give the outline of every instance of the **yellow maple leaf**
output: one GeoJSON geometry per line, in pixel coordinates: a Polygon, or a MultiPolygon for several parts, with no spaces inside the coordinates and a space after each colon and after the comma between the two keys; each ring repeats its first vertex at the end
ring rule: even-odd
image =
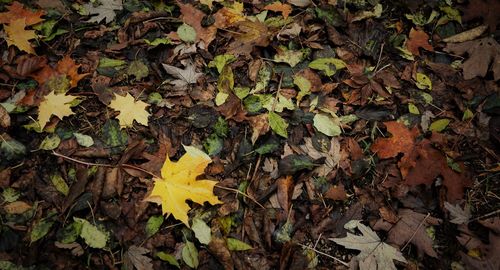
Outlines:
{"type": "Polygon", "coordinates": [[[211,161],[210,157],[202,151],[192,146],[184,146],[186,153],[176,162],[172,162],[167,155],[161,171],[161,178],[154,178],[154,186],[152,192],[145,200],[159,204],[161,204],[163,214],[169,213],[189,227],[187,212],[191,209],[186,202],[187,199],[200,204],[208,201],[211,205],[222,203],[213,193],[213,189],[217,182],[209,180],[195,180],[199,175],[203,174],[206,167],[211,161]]]}
{"type": "Polygon", "coordinates": [[[120,123],[120,127],[130,127],[133,125],[133,121],[136,120],[140,124],[147,126],[148,122],[149,113],[145,109],[148,105],[147,103],[140,101],[135,101],[134,97],[128,93],[125,97],[115,94],[115,99],[110,102],[109,107],[117,111],[120,111],[120,113],[117,117],[120,123]]]}
{"type": "Polygon", "coordinates": [[[61,119],[66,116],[72,115],[74,113],[71,109],[71,105],[70,103],[74,101],[77,97],[65,95],[66,94],[55,94],[53,90],[43,99],[39,106],[39,112],[38,121],[40,125],[42,130],[50,120],[51,116],[54,115],[61,119]]]}
{"type": "Polygon", "coordinates": [[[25,30],[26,23],[24,18],[20,18],[12,21],[9,25],[4,25],[4,28],[7,35],[6,39],[8,46],[13,45],[21,50],[31,54],[35,54],[35,52],[31,45],[29,41],[31,39],[35,39],[36,35],[34,30],[25,30]]]}

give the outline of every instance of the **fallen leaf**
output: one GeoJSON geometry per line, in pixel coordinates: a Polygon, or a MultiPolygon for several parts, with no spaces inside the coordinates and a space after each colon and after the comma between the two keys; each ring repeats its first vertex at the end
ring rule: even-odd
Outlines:
{"type": "Polygon", "coordinates": [[[417,129],[409,130],[404,124],[394,121],[386,122],[383,124],[387,127],[387,131],[393,135],[389,138],[378,138],[371,147],[371,150],[376,153],[380,158],[385,159],[395,157],[400,153],[407,155],[413,150],[417,129]]]}
{"type": "Polygon", "coordinates": [[[162,64],[164,68],[167,73],[173,76],[177,79],[170,82],[176,90],[180,90],[185,89],[191,84],[196,84],[198,79],[204,74],[196,72],[194,64],[188,62],[185,69],[181,69],[174,66],[169,65],[165,64],[162,64]]]}
{"type": "Polygon", "coordinates": [[[381,225],[386,221],[378,220],[374,227],[375,229],[380,228],[388,231],[388,236],[387,241],[395,244],[401,247],[407,242],[409,241],[415,245],[419,250],[423,251],[428,255],[437,258],[437,254],[433,248],[433,240],[425,230],[430,226],[440,224],[441,220],[427,215],[416,212],[410,209],[400,209],[398,212],[399,219],[397,223],[386,226],[381,225]]]}
{"type": "Polygon", "coordinates": [[[333,137],[328,144],[330,148],[322,147],[322,151],[318,151],[313,145],[312,138],[304,138],[305,144],[300,146],[301,150],[310,157],[315,160],[322,158],[326,159],[323,164],[314,169],[314,172],[318,174],[318,176],[322,177],[326,176],[335,169],[338,165],[341,157],[340,154],[340,144],[337,138],[333,137]]]}
{"type": "Polygon", "coordinates": [[[109,107],[121,113],[117,117],[120,123],[120,127],[132,127],[134,119],[138,123],[148,127],[148,121],[149,113],[145,109],[150,105],[140,100],[136,101],[128,92],[125,97],[119,95],[115,95],[115,99],[110,102],[109,107]]]}
{"type": "Polygon", "coordinates": [[[11,5],[6,7],[8,11],[0,13],[0,24],[9,24],[14,21],[20,19],[25,19],[25,25],[33,25],[41,22],[45,19],[40,18],[46,13],[42,10],[38,11],[32,11],[24,8],[24,5],[14,0],[11,5]]]}
{"type": "Polygon", "coordinates": [[[88,221],[84,219],[74,217],[75,222],[82,224],[80,235],[84,240],[87,245],[94,248],[99,248],[101,249],[105,247],[109,238],[109,234],[103,231],[99,228],[88,221]]]}
{"type": "Polygon", "coordinates": [[[468,5],[461,10],[465,13],[464,14],[461,19],[466,22],[478,18],[483,18],[483,23],[489,26],[489,32],[491,33],[495,32],[496,28],[499,23],[500,19],[500,15],[498,11],[500,8],[500,2],[496,0],[472,0],[468,1],[468,5]]]}
{"type": "Polygon", "coordinates": [[[422,48],[429,51],[435,51],[429,42],[429,35],[422,30],[415,30],[413,27],[410,31],[409,38],[406,43],[406,48],[414,55],[420,56],[419,48],[422,48]]]}
{"type": "MultiPolygon", "coordinates": [[[[48,65],[43,66],[43,68],[37,72],[28,75],[33,78],[41,85],[46,85],[57,84],[60,76],[68,80],[69,88],[73,88],[77,86],[78,82],[86,76],[90,75],[89,73],[81,74],[78,73],[78,70],[81,65],[76,64],[76,63],[69,55],[65,55],[57,64],[55,68],[53,68],[48,65]]],[[[66,91],[70,89],[64,89],[66,91]]]]}
{"type": "Polygon", "coordinates": [[[252,128],[252,133],[251,140],[252,144],[256,144],[255,143],[260,136],[263,135],[268,132],[270,127],[269,128],[268,115],[266,114],[256,115],[258,116],[247,117],[247,118],[252,128]]]}
{"type": "Polygon", "coordinates": [[[27,203],[23,201],[17,201],[6,204],[3,208],[7,214],[21,214],[31,209],[33,207],[27,203]]]}
{"type": "Polygon", "coordinates": [[[38,122],[42,130],[50,120],[52,115],[56,116],[60,119],[64,118],[63,117],[71,115],[75,113],[71,110],[71,104],[77,97],[73,96],[69,96],[65,94],[55,94],[53,91],[46,95],[43,99],[39,106],[39,111],[38,122]]]}
{"type": "Polygon", "coordinates": [[[470,207],[467,203],[463,210],[459,205],[455,205],[448,203],[450,202],[444,202],[444,207],[449,211],[452,218],[449,222],[456,224],[467,224],[472,216],[470,207]]]}
{"type": "Polygon", "coordinates": [[[194,28],[196,32],[196,40],[201,40],[205,43],[205,47],[208,48],[209,44],[214,40],[216,35],[217,29],[215,26],[203,27],[201,23],[203,18],[205,17],[205,13],[190,4],[184,4],[178,1],[177,4],[179,7],[182,14],[182,20],[187,24],[194,28]]]}
{"type": "Polygon", "coordinates": [[[382,269],[387,269],[396,270],[393,260],[396,260],[405,263],[407,262],[399,250],[381,241],[377,234],[370,228],[363,224],[358,220],[352,220],[343,226],[347,229],[353,229],[357,228],[363,235],[356,235],[348,232],[346,238],[329,238],[334,242],[347,248],[362,251],[355,257],[361,262],[359,266],[361,270],[382,269]]]}
{"type": "Polygon", "coordinates": [[[495,270],[500,269],[500,256],[498,256],[498,250],[500,250],[500,237],[490,232],[489,239],[489,244],[482,247],[484,255],[480,258],[474,258],[465,254],[461,252],[463,260],[468,268],[466,269],[481,270],[495,270]]]}
{"type": "Polygon", "coordinates": [[[115,19],[116,15],[115,10],[122,10],[123,8],[122,0],[100,0],[100,5],[96,5],[93,2],[84,4],[83,6],[86,11],[84,15],[91,15],[91,17],[88,22],[100,23],[103,19],[106,24],[111,22],[115,19]]]}
{"type": "Polygon", "coordinates": [[[454,35],[443,39],[442,41],[448,43],[459,43],[468,41],[473,40],[480,36],[487,30],[488,26],[484,25],[481,25],[471,29],[454,35]]]}
{"type": "Polygon", "coordinates": [[[193,242],[186,240],[186,242],[181,251],[183,261],[190,267],[195,269],[197,268],[199,264],[198,251],[195,246],[193,242]]]}
{"type": "Polygon", "coordinates": [[[211,205],[222,203],[213,193],[213,189],[217,182],[209,180],[195,180],[198,176],[202,175],[206,167],[211,161],[210,157],[200,150],[192,146],[184,146],[186,153],[180,158],[178,162],[171,162],[167,154],[165,162],[161,170],[161,178],[154,178],[154,186],[150,195],[144,200],[161,204],[163,214],[169,213],[189,227],[187,211],[188,212],[190,208],[186,201],[188,199],[194,202],[201,204],[208,201],[211,205]]]}
{"type": "Polygon", "coordinates": [[[236,1],[230,6],[225,6],[219,10],[218,10],[216,14],[214,14],[215,21],[214,25],[218,28],[225,28],[233,25],[237,22],[244,21],[245,17],[243,13],[243,3],[241,3],[236,1]]]}
{"type": "Polygon", "coordinates": [[[286,20],[291,12],[292,12],[292,8],[291,5],[287,4],[284,4],[278,1],[277,1],[273,3],[265,6],[264,8],[265,10],[269,10],[275,12],[279,12],[284,16],[282,17],[286,20]]]}
{"type": "Polygon", "coordinates": [[[137,270],[152,270],[153,268],[152,259],[144,255],[149,253],[151,251],[143,247],[140,247],[133,245],[129,247],[129,248],[125,254],[124,258],[125,262],[124,264],[128,267],[125,269],[133,269],[131,268],[132,264],[137,270]]]}
{"type": "Polygon", "coordinates": [[[250,54],[255,46],[259,46],[264,47],[269,44],[269,31],[267,26],[259,21],[258,20],[254,22],[249,20],[244,20],[233,24],[238,28],[239,32],[233,35],[234,41],[229,44],[227,52],[230,54],[241,55],[250,55],[250,54]]]}
{"type": "Polygon", "coordinates": [[[286,138],[288,137],[288,131],[287,133],[288,124],[280,115],[274,112],[269,112],[268,117],[269,125],[274,132],[279,135],[286,138]]]}
{"type": "Polygon", "coordinates": [[[14,20],[9,24],[4,26],[5,31],[7,35],[6,39],[8,46],[14,45],[15,46],[22,51],[24,51],[31,54],[35,54],[35,52],[29,41],[29,40],[34,39],[37,37],[34,30],[24,30],[27,25],[24,18],[14,20]]]}
{"type": "Polygon", "coordinates": [[[447,44],[445,51],[460,55],[468,54],[468,59],[462,64],[464,79],[469,80],[478,76],[485,77],[489,69],[491,69],[495,80],[500,80],[500,46],[494,38],[490,37],[486,37],[481,39],[459,43],[455,43],[447,44]]]}
{"type": "Polygon", "coordinates": [[[192,222],[192,224],[191,228],[199,242],[203,244],[208,245],[212,239],[211,230],[211,229],[202,219],[195,217],[192,222]]]}

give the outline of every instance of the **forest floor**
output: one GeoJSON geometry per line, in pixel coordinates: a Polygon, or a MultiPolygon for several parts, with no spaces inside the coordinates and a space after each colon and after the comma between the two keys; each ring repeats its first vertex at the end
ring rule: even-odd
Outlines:
{"type": "Polygon", "coordinates": [[[301,0],[275,1],[249,0],[151,1],[123,0],[70,1],[60,0],[14,1],[0,0],[0,269],[284,269],[500,269],[500,44],[500,0],[399,0],[301,0]]]}

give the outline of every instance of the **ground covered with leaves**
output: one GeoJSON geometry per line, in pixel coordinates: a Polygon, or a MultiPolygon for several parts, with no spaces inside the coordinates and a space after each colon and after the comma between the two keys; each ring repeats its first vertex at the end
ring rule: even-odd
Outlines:
{"type": "Polygon", "coordinates": [[[500,269],[500,90],[499,0],[380,1],[376,0],[298,0],[278,1],[246,0],[154,1],[120,0],[73,1],[55,0],[18,1],[0,0],[0,269],[363,269],[500,269]]]}

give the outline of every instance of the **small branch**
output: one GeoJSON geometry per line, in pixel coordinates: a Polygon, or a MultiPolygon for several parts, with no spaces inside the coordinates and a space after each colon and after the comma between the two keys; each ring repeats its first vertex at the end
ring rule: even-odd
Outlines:
{"type": "Polygon", "coordinates": [[[424,218],[420,223],[413,233],[412,235],[401,249],[402,252],[412,240],[415,236],[418,231],[426,220],[430,215],[430,213],[427,213],[427,214],[424,218]]]}
{"type": "Polygon", "coordinates": [[[237,189],[235,189],[227,187],[217,186],[217,185],[214,187],[219,188],[225,190],[232,191],[237,193],[249,199],[263,209],[265,209],[265,207],[252,197],[251,196],[244,193],[237,189]]]}

